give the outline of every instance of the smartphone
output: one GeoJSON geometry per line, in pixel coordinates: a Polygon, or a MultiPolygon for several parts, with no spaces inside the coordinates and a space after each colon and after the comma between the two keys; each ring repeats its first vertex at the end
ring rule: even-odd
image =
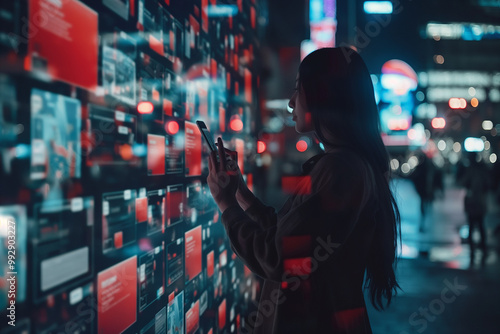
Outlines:
{"type": "Polygon", "coordinates": [[[218,152],[217,146],[216,146],[212,136],[206,125],[203,121],[197,120],[196,123],[200,130],[205,140],[209,147],[212,152],[218,152]]]}

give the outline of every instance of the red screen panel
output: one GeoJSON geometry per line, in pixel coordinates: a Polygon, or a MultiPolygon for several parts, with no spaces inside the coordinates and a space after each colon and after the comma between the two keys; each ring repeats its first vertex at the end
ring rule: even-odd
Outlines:
{"type": "Polygon", "coordinates": [[[218,310],[219,328],[219,329],[223,329],[225,327],[226,321],[226,300],[225,298],[219,306],[218,310]]]}
{"type": "Polygon", "coordinates": [[[211,252],[207,254],[207,277],[209,278],[213,276],[214,272],[214,251],[211,251],[211,252]]]}
{"type": "Polygon", "coordinates": [[[200,274],[202,270],[202,228],[203,227],[199,226],[185,233],[185,268],[186,280],[190,280],[200,274]]]}
{"type": "Polygon", "coordinates": [[[136,321],[137,299],[137,256],[133,257],[103,271],[98,274],[98,333],[119,333],[123,331],[136,321]]]}
{"type": "Polygon", "coordinates": [[[244,72],[245,74],[245,99],[248,103],[252,103],[252,76],[251,72],[247,69],[245,68],[244,72]]]}
{"type": "Polygon", "coordinates": [[[147,157],[148,171],[148,175],[161,175],[165,174],[165,136],[154,135],[148,134],[148,150],[147,157]]]}
{"type": "Polygon", "coordinates": [[[196,301],[193,306],[192,308],[191,308],[187,311],[185,316],[186,320],[186,334],[193,334],[198,330],[199,326],[199,320],[200,316],[199,314],[200,306],[199,301],[196,301]]]}
{"type": "Polygon", "coordinates": [[[145,198],[137,198],[136,201],[136,219],[138,223],[145,222],[148,220],[148,201],[147,197],[143,197],[145,198]]]}
{"type": "Polygon", "coordinates": [[[185,150],[186,176],[197,176],[201,175],[201,160],[202,156],[201,141],[201,133],[199,129],[196,124],[186,121],[185,124],[185,150]]]}
{"type": "Polygon", "coordinates": [[[61,0],[57,1],[43,0],[29,0],[30,37],[28,44],[28,58],[26,64],[26,70],[41,70],[49,74],[53,78],[93,91],[97,88],[98,61],[98,17],[96,13],[81,2],[74,0],[61,0]]]}

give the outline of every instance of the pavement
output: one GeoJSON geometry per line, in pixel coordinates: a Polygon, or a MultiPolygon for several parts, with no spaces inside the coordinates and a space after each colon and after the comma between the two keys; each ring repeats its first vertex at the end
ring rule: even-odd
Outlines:
{"type": "MultiPolygon", "coordinates": [[[[438,334],[500,334],[500,234],[498,230],[500,223],[500,208],[491,195],[489,199],[489,211],[485,218],[488,252],[484,255],[480,250],[476,251],[475,263],[471,266],[469,245],[466,240],[468,232],[463,206],[464,190],[455,185],[451,176],[446,176],[444,194],[435,200],[424,219],[425,232],[419,232],[421,218],[420,201],[411,182],[403,179],[395,180],[393,186],[402,216],[402,255],[397,267],[397,276],[402,290],[393,300],[389,308],[381,312],[374,309],[366,298],[373,334],[411,334],[415,333],[438,334]]],[[[477,241],[479,237],[478,231],[474,231],[473,237],[477,241]]]]}

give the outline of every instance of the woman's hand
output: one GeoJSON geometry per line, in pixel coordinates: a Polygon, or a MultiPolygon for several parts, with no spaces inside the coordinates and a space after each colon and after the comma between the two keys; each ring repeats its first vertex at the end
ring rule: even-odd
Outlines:
{"type": "Polygon", "coordinates": [[[236,169],[238,176],[238,187],[237,191],[235,195],[236,200],[243,210],[247,210],[254,202],[256,198],[252,191],[248,187],[237,164],[237,152],[225,148],[225,154],[228,164],[232,164],[236,169]]]}
{"type": "Polygon", "coordinates": [[[216,152],[212,152],[209,159],[209,174],[207,178],[207,183],[210,189],[211,193],[221,212],[224,212],[229,206],[238,205],[238,203],[235,196],[238,189],[240,175],[236,162],[232,160],[227,161],[225,149],[221,138],[219,136],[218,141],[219,162],[217,162],[216,152]]]}
{"type": "Polygon", "coordinates": [[[243,210],[246,210],[252,205],[256,198],[255,196],[249,188],[243,178],[238,166],[237,165],[238,169],[239,180],[238,189],[236,193],[236,199],[243,210]]]}
{"type": "Polygon", "coordinates": [[[237,191],[235,195],[237,201],[244,211],[246,210],[252,205],[256,198],[247,185],[237,164],[237,152],[225,148],[225,156],[229,164],[234,164],[234,166],[238,175],[238,187],[237,191]]]}

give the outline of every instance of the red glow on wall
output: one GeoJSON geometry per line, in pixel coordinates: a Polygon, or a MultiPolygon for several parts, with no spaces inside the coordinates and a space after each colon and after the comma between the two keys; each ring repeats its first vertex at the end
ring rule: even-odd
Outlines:
{"type": "Polygon", "coordinates": [[[152,113],[154,109],[154,105],[151,102],[147,101],[141,101],[137,106],[137,111],[141,114],[148,114],[152,113]]]}
{"type": "Polygon", "coordinates": [[[166,125],[166,130],[168,134],[173,135],[177,134],[179,130],[179,124],[175,121],[168,121],[166,125]]]}
{"type": "Polygon", "coordinates": [[[257,153],[261,154],[262,153],[266,150],[266,144],[262,141],[258,141],[257,144],[257,153]]]}
{"type": "Polygon", "coordinates": [[[308,147],[307,143],[303,140],[299,140],[296,144],[296,149],[300,152],[304,152],[306,151],[308,147]]]}

